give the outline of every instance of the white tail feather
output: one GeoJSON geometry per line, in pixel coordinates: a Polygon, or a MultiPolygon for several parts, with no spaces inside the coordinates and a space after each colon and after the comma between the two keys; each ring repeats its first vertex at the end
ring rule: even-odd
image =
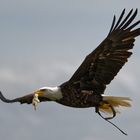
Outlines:
{"type": "Polygon", "coordinates": [[[116,113],[120,113],[117,108],[122,107],[131,107],[130,101],[132,100],[128,97],[123,97],[109,96],[103,96],[103,101],[100,106],[99,108],[100,110],[101,111],[105,113],[113,114],[112,113],[112,108],[111,110],[110,105],[115,109],[116,113]]]}

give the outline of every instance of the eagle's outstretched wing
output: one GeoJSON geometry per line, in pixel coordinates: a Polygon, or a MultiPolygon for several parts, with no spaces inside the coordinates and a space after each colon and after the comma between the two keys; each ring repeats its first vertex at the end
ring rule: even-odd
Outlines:
{"type": "MultiPolygon", "coordinates": [[[[26,104],[31,104],[34,97],[34,93],[26,95],[25,96],[13,99],[10,100],[10,99],[5,98],[1,92],[0,93],[0,98],[3,102],[8,103],[20,102],[21,104],[28,103],[26,104]]],[[[47,98],[41,97],[38,97],[38,98],[40,102],[51,101],[47,98]]]]}
{"type": "Polygon", "coordinates": [[[114,17],[110,31],[108,35],[104,41],[92,52],[87,56],[81,65],[77,70],[72,77],[67,83],[67,84],[76,86],[87,90],[91,88],[91,89],[100,94],[103,94],[104,91],[106,86],[107,85],[111,82],[125,63],[126,63],[128,58],[131,56],[132,52],[128,51],[133,48],[134,44],[135,38],[136,37],[140,35],[140,28],[134,29],[134,27],[138,25],[140,22],[140,20],[132,24],[131,24],[135,18],[137,14],[137,9],[136,9],[133,14],[133,9],[129,12],[125,18],[124,19],[125,10],[124,8],[117,22],[116,23],[116,19],[115,15],[114,17]]]}

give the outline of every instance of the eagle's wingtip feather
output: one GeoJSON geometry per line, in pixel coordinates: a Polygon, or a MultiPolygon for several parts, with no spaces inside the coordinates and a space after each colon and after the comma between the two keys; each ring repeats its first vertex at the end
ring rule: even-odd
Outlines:
{"type": "Polygon", "coordinates": [[[8,103],[13,103],[18,101],[15,99],[12,100],[5,98],[1,91],[0,92],[0,98],[3,102],[8,103]]]}

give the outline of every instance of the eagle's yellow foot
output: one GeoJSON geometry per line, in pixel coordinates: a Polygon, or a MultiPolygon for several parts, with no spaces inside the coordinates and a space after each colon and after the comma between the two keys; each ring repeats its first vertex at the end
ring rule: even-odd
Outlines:
{"type": "Polygon", "coordinates": [[[38,98],[38,94],[34,94],[34,96],[32,102],[32,106],[33,104],[35,111],[37,108],[38,103],[40,103],[40,100],[38,98]]]}

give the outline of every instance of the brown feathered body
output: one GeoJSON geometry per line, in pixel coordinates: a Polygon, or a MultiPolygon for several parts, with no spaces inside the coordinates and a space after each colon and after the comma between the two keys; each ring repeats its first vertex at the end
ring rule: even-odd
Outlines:
{"type": "Polygon", "coordinates": [[[71,107],[80,108],[94,107],[98,105],[99,105],[99,104],[102,100],[102,96],[99,94],[94,94],[92,90],[81,90],[71,86],[67,85],[67,83],[63,83],[65,84],[61,85],[61,89],[63,96],[63,98],[57,101],[59,103],[63,105],[71,107]]]}

